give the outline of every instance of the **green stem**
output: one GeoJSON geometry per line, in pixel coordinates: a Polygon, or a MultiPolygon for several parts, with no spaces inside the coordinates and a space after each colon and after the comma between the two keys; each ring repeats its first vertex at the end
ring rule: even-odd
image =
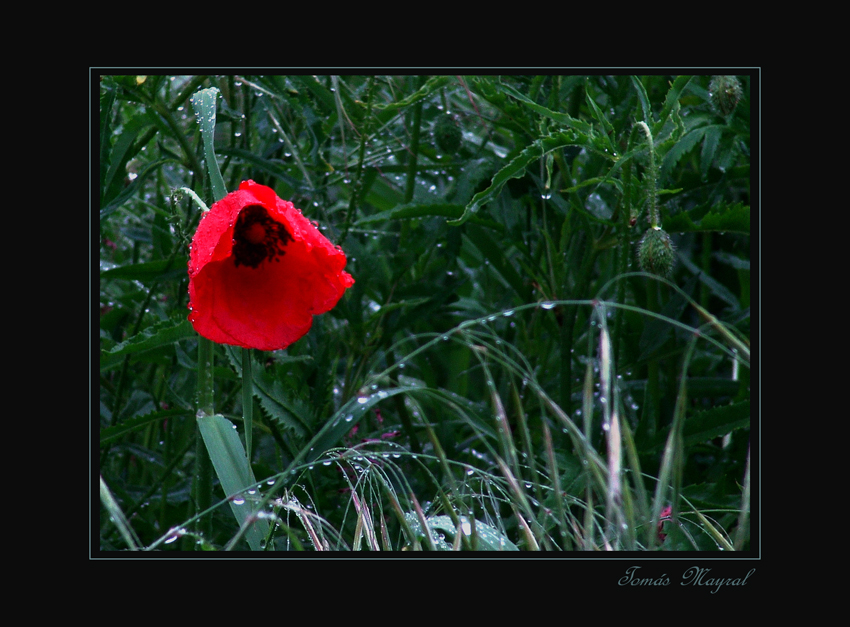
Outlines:
{"type": "Polygon", "coordinates": [[[649,171],[648,175],[649,181],[649,206],[651,225],[652,229],[660,227],[657,202],[657,172],[655,159],[654,146],[652,135],[648,125],[641,121],[637,123],[647,137],[649,156],[649,171]]]}
{"type": "Polygon", "coordinates": [[[243,421],[245,433],[246,450],[249,467],[252,459],[252,440],[253,418],[253,386],[252,363],[250,353],[250,349],[242,348],[242,391],[243,421]]]}
{"type": "MultiPolygon", "coordinates": [[[[422,100],[419,100],[414,106],[411,133],[410,155],[408,165],[407,177],[405,191],[405,203],[411,202],[414,194],[418,164],[418,156],[420,132],[422,107],[422,100]]],[[[426,81],[426,77],[419,77],[417,89],[421,89],[426,81]]]]}
{"type": "MultiPolygon", "coordinates": [[[[214,385],[212,368],[214,345],[212,341],[199,336],[198,341],[198,415],[210,416],[214,414],[214,385]]],[[[194,499],[195,511],[196,516],[210,508],[212,501],[213,482],[212,477],[212,463],[200,433],[196,432],[194,499]]],[[[198,533],[206,533],[208,538],[212,531],[212,517],[198,518],[198,533]]]]}

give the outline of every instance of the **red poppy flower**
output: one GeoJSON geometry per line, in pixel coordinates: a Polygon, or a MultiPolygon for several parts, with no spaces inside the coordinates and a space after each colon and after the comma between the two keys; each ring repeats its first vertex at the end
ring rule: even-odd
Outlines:
{"type": "Polygon", "coordinates": [[[214,342],[264,350],[283,349],[299,339],[311,328],[313,315],[322,314],[334,307],[354,279],[345,271],[346,257],[341,249],[331,244],[293,204],[278,197],[272,189],[249,180],[242,182],[239,188],[214,204],[201,220],[192,242],[189,263],[190,320],[198,333],[214,342]]]}

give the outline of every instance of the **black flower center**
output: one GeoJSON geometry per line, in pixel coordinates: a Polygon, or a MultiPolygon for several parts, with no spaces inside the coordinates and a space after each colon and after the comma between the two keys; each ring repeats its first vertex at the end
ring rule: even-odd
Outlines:
{"type": "Polygon", "coordinates": [[[242,209],[238,216],[234,230],[232,252],[236,267],[242,264],[256,269],[264,260],[273,261],[279,261],[279,257],[284,255],[287,243],[293,239],[283,224],[272,219],[264,207],[257,205],[252,205],[242,209]]]}

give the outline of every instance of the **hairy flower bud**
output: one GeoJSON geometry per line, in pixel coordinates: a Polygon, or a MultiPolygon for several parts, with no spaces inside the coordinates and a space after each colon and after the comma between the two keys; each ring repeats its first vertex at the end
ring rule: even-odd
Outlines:
{"type": "Polygon", "coordinates": [[[433,130],[436,144],[439,149],[445,153],[449,154],[453,154],[460,148],[462,140],[462,131],[451,115],[443,114],[437,120],[434,125],[433,130]]]}
{"type": "Polygon", "coordinates": [[[652,227],[646,231],[639,244],[638,251],[638,258],[640,267],[643,271],[652,273],[662,277],[669,277],[674,263],[674,248],[669,234],[659,227],[652,227]]]}
{"type": "Polygon", "coordinates": [[[712,105],[722,115],[727,116],[732,113],[735,109],[742,96],[742,87],[740,81],[734,76],[722,75],[712,77],[709,86],[709,94],[712,105]]]}

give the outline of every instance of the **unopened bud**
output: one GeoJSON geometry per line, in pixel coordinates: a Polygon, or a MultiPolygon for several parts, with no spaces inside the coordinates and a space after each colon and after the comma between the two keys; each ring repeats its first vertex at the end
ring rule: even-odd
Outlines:
{"type": "Polygon", "coordinates": [[[740,82],[735,76],[723,75],[713,76],[709,84],[709,94],[712,105],[722,115],[727,116],[732,113],[735,109],[742,96],[742,87],[740,82]]]}
{"type": "Polygon", "coordinates": [[[434,125],[433,131],[437,147],[446,154],[453,154],[460,148],[462,141],[462,131],[451,115],[443,114],[438,119],[434,125]]]}
{"type": "Polygon", "coordinates": [[[643,271],[652,273],[665,278],[671,274],[674,261],[674,248],[669,234],[659,227],[651,227],[644,235],[639,244],[638,251],[638,258],[640,266],[643,271]]]}

